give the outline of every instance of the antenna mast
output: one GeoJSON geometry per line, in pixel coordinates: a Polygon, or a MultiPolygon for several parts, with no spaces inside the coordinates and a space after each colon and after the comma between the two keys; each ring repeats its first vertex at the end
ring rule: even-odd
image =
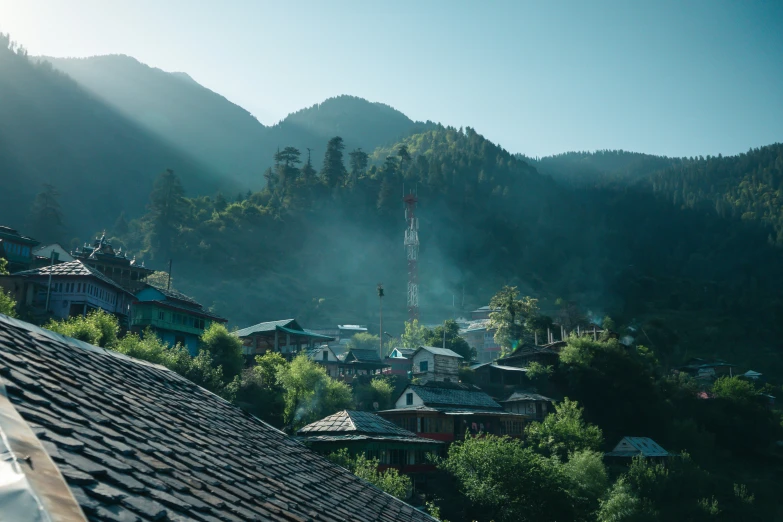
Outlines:
{"type": "Polygon", "coordinates": [[[418,232],[419,226],[418,219],[415,215],[416,204],[418,200],[417,196],[412,192],[404,196],[403,200],[405,204],[405,215],[407,226],[404,237],[404,244],[407,257],[408,271],[407,304],[409,321],[411,321],[419,319],[419,298],[418,275],[418,263],[419,243],[418,232]]]}

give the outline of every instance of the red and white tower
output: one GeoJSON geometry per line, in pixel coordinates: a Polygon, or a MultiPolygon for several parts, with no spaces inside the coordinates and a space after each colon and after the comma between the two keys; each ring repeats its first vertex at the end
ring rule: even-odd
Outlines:
{"type": "Polygon", "coordinates": [[[403,197],[405,205],[405,215],[407,226],[405,231],[404,242],[407,257],[408,271],[407,304],[409,319],[411,321],[419,318],[419,298],[418,275],[418,265],[419,243],[418,232],[419,226],[418,219],[415,214],[416,204],[418,200],[415,194],[411,193],[403,197]]]}

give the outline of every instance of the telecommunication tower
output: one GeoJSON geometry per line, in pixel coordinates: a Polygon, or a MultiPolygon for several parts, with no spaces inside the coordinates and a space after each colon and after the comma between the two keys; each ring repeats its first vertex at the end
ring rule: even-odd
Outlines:
{"type": "Polygon", "coordinates": [[[409,319],[411,321],[419,318],[419,297],[418,274],[418,263],[419,243],[418,232],[419,226],[418,219],[415,214],[416,204],[418,200],[416,195],[412,192],[404,196],[403,200],[405,204],[405,215],[407,226],[405,231],[404,242],[407,257],[408,271],[407,304],[409,319]]]}

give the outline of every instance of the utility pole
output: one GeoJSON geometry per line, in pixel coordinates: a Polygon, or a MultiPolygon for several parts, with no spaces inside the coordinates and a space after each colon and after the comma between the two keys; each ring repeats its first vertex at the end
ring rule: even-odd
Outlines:
{"type": "Polygon", "coordinates": [[[382,300],[384,296],[384,291],[382,283],[377,284],[377,291],[379,299],[379,317],[380,321],[379,344],[379,358],[383,360],[383,327],[382,304],[382,300]]]}
{"type": "Polygon", "coordinates": [[[51,292],[52,276],[54,260],[54,249],[53,247],[50,253],[50,268],[48,280],[47,293],[45,310],[48,314],[49,310],[50,296],[51,292]]]}

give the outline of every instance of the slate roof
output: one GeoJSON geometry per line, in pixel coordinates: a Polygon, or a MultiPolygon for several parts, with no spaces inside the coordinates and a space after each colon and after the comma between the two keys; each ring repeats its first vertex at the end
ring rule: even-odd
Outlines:
{"type": "Polygon", "coordinates": [[[316,454],[279,431],[167,369],[102,349],[0,315],[0,377],[12,402],[64,476],[76,500],[90,520],[196,520],[201,522],[254,520],[387,521],[433,520],[429,516],[386,494],[316,454]]]}
{"type": "Polygon", "coordinates": [[[633,457],[639,455],[646,457],[661,457],[670,456],[671,454],[651,439],[646,437],[624,437],[611,452],[605,453],[605,456],[616,457],[633,457]]]}
{"type": "Polygon", "coordinates": [[[317,433],[325,434],[344,433],[349,432],[354,433],[395,435],[416,437],[414,433],[404,429],[370,412],[347,410],[343,410],[306,426],[297,431],[297,435],[317,433]]]}
{"type": "Polygon", "coordinates": [[[239,337],[245,337],[257,333],[274,332],[278,326],[282,327],[286,327],[296,320],[293,319],[281,320],[264,322],[238,330],[236,333],[239,337]]]}
{"type": "Polygon", "coordinates": [[[426,406],[445,406],[478,409],[502,409],[502,407],[487,394],[478,388],[456,383],[431,382],[423,385],[409,385],[405,391],[410,390],[416,393],[426,406]]]}
{"type": "Polygon", "coordinates": [[[194,299],[180,292],[157,285],[147,284],[151,287],[163,294],[167,299],[182,301],[189,304],[197,307],[202,308],[202,305],[194,299]]]}
{"type": "Polygon", "coordinates": [[[527,372],[528,370],[527,368],[523,368],[503,365],[500,365],[493,361],[493,362],[480,363],[472,365],[469,368],[472,370],[476,370],[485,367],[489,367],[498,369],[504,371],[508,371],[527,372]]]}
{"type": "Polygon", "coordinates": [[[51,272],[51,276],[91,276],[110,286],[127,293],[129,292],[112,280],[97,270],[83,263],[80,259],[73,261],[55,264],[33,269],[17,272],[11,275],[18,276],[41,277],[48,277],[51,272]]]}
{"type": "Polygon", "coordinates": [[[554,400],[545,396],[532,392],[528,392],[516,391],[504,401],[500,401],[503,402],[530,401],[539,401],[554,402],[554,400]]]}

